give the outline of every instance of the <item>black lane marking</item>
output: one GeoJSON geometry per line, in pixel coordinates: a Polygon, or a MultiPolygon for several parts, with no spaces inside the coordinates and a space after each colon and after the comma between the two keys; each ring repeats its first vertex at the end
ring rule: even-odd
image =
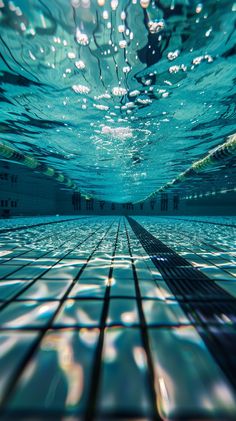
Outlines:
{"type": "Polygon", "coordinates": [[[162,276],[164,280],[176,298],[184,312],[194,325],[205,344],[235,389],[236,389],[236,332],[235,328],[236,320],[236,299],[219,286],[171,249],[151,234],[132,218],[128,217],[127,218],[134,233],[141,243],[143,247],[162,276]],[[224,320],[228,320],[231,324],[227,325],[224,320]]]}
{"type": "Polygon", "coordinates": [[[45,222],[29,225],[30,226],[24,225],[20,226],[11,228],[6,228],[0,229],[0,235],[5,233],[17,231],[22,230],[27,230],[36,227],[44,226],[52,224],[62,223],[67,222],[78,220],[89,217],[91,216],[83,216],[69,219],[65,219],[57,221],[45,222]]]}
{"type": "Polygon", "coordinates": [[[135,286],[136,298],[139,316],[141,324],[140,326],[141,332],[140,331],[144,349],[146,353],[147,359],[148,372],[149,382],[150,395],[152,400],[153,409],[155,410],[155,414],[153,417],[156,421],[161,420],[161,418],[158,413],[157,405],[157,401],[155,387],[155,381],[154,368],[152,360],[149,341],[146,321],[142,305],[142,298],[140,290],[139,282],[132,253],[129,236],[126,225],[125,223],[125,228],[128,246],[130,256],[131,260],[134,280],[135,286]]]}

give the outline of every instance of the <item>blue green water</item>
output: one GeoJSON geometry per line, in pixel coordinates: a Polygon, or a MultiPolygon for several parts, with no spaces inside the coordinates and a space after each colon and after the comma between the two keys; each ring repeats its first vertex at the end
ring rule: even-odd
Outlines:
{"type": "Polygon", "coordinates": [[[101,199],[116,201],[138,201],[173,179],[193,163],[221,144],[235,132],[235,36],[236,3],[228,0],[215,1],[173,0],[150,1],[146,0],[14,0],[0,0],[0,87],[1,109],[0,121],[1,141],[14,146],[23,152],[32,153],[42,161],[65,173],[77,182],[82,191],[101,199]]]}

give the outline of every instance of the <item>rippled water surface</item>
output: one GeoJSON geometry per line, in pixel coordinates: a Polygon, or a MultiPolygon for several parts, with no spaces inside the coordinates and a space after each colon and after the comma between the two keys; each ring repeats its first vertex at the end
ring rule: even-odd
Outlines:
{"type": "Polygon", "coordinates": [[[1,140],[23,151],[32,153],[42,161],[65,173],[77,182],[82,191],[102,199],[118,201],[140,200],[175,177],[222,142],[235,131],[235,31],[236,3],[228,0],[217,1],[173,0],[49,0],[0,0],[0,78],[1,114],[0,118],[1,140]]]}

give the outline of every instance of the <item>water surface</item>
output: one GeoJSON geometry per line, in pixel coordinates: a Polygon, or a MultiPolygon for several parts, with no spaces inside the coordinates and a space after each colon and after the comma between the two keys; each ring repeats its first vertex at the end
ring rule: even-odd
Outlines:
{"type": "Polygon", "coordinates": [[[116,201],[138,201],[174,178],[194,162],[219,145],[235,131],[235,29],[236,3],[228,0],[217,1],[173,0],[150,1],[146,0],[53,0],[49,2],[41,0],[0,0],[0,25],[1,141],[13,145],[22,151],[32,153],[42,161],[62,171],[78,183],[81,190],[100,199],[116,201]]]}

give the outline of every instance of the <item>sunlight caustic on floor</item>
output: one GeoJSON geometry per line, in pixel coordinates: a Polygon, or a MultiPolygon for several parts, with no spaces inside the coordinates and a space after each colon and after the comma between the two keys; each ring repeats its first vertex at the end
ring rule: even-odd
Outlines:
{"type": "Polygon", "coordinates": [[[236,415],[234,383],[229,370],[234,368],[235,318],[236,289],[235,285],[235,218],[178,218],[138,217],[128,220],[122,217],[79,217],[60,222],[60,218],[22,218],[22,230],[20,226],[21,219],[8,222],[8,233],[0,226],[0,256],[1,265],[0,298],[1,412],[6,419],[62,419],[71,415],[73,421],[83,417],[101,419],[111,418],[122,419],[201,419],[234,420],[236,415]],[[152,249],[147,249],[145,239],[148,234],[149,239],[152,249]],[[217,336],[224,338],[217,344],[217,336]],[[198,290],[191,287],[197,283],[198,290]],[[167,269],[173,272],[168,276],[167,269]]]}

